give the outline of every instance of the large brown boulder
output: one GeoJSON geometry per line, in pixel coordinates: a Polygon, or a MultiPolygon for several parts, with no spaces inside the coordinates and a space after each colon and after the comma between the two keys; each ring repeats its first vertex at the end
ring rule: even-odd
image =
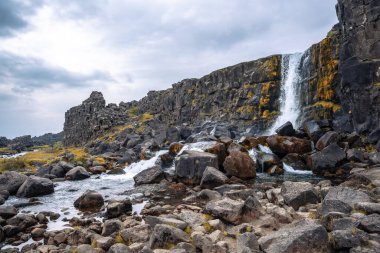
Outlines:
{"type": "Polygon", "coordinates": [[[271,150],[276,154],[282,157],[283,156],[289,153],[293,153],[302,154],[310,152],[312,149],[311,141],[294,137],[281,136],[277,135],[272,135],[267,138],[267,142],[271,150]]]}
{"type": "Polygon", "coordinates": [[[256,164],[251,157],[247,153],[238,151],[232,151],[229,156],[225,159],[224,164],[224,168],[228,175],[233,176],[235,176],[242,179],[246,179],[255,178],[256,176],[256,164]]]}

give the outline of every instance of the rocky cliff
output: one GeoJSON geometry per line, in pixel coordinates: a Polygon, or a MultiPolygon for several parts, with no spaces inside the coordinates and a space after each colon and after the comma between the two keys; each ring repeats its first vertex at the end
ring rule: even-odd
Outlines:
{"type": "MultiPolygon", "coordinates": [[[[282,76],[282,55],[275,55],[265,58],[240,64],[215,71],[199,79],[187,79],[175,84],[169,89],[161,91],[152,91],[139,101],[107,105],[101,93],[93,92],[90,97],[80,105],[69,110],[65,116],[64,135],[65,145],[81,145],[117,126],[133,124],[137,115],[146,115],[162,124],[173,125],[189,124],[196,125],[207,120],[223,122],[228,122],[244,129],[250,128],[252,133],[257,133],[268,128],[279,114],[282,76]]],[[[367,133],[380,125],[379,72],[379,1],[366,1],[338,0],[337,11],[340,22],[330,31],[325,39],[309,48],[303,55],[300,67],[299,97],[301,110],[300,121],[326,119],[333,121],[335,127],[348,132],[355,130],[367,133]]]]}

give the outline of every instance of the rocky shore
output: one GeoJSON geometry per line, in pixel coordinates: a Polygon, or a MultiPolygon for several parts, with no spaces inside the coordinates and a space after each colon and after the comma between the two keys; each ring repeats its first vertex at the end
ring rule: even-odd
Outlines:
{"type": "MultiPolygon", "coordinates": [[[[191,134],[183,141],[177,128],[179,139],[169,144],[166,151],[160,151],[154,164],[133,176],[135,187],[125,191],[116,201],[112,196],[104,196],[98,192],[81,190],[82,195],[71,202],[79,211],[79,215],[64,221],[70,226],[56,230],[48,229],[48,224],[59,218],[60,214],[48,210],[37,213],[24,212],[22,206],[14,207],[5,201],[11,195],[29,199],[30,204],[40,204],[38,198],[54,192],[54,184],[59,184],[63,180],[85,182],[96,174],[108,172],[108,168],[88,161],[80,166],[64,157],[49,168],[40,167],[35,175],[28,176],[14,172],[6,172],[0,175],[0,194],[6,203],[0,206],[0,241],[7,245],[23,245],[17,248],[5,247],[0,252],[277,252],[379,252],[380,246],[380,152],[373,149],[380,137],[376,131],[366,137],[353,133],[336,132],[325,122],[309,121],[300,129],[294,129],[290,122],[278,129],[276,135],[255,137],[238,133],[238,138],[231,138],[231,127],[217,124],[207,130],[196,132],[202,128],[188,129],[191,134]],[[303,172],[307,170],[321,176],[319,180],[311,182],[294,180],[284,182],[282,174],[288,174],[284,165],[288,165],[303,172]],[[258,180],[263,172],[278,180],[263,182],[258,180]],[[132,213],[134,204],[143,202],[143,210],[132,213]]],[[[154,144],[134,156],[147,159],[158,150],[154,144]]],[[[173,136],[173,129],[167,131],[166,139],[173,136]]],[[[128,168],[119,172],[128,174],[128,168]]],[[[113,157],[109,152],[103,155],[113,157]]]]}

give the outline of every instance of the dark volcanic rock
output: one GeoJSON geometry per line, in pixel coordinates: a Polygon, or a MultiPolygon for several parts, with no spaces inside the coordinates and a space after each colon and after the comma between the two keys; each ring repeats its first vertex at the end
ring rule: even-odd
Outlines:
{"type": "Polygon", "coordinates": [[[339,141],[339,135],[338,133],[333,131],[328,131],[330,132],[325,133],[318,141],[316,144],[316,148],[319,150],[321,150],[325,148],[326,147],[331,144],[336,143],[339,141]]]}
{"type": "Polygon", "coordinates": [[[150,248],[154,249],[159,248],[168,248],[168,246],[177,244],[181,242],[189,242],[190,240],[189,236],[185,232],[180,229],[171,226],[169,225],[159,224],[154,227],[153,233],[151,235],[149,243],[150,248]]]}
{"type": "Polygon", "coordinates": [[[328,252],[328,234],[324,227],[320,225],[314,221],[308,220],[304,220],[281,228],[277,231],[269,234],[269,235],[261,237],[259,240],[260,247],[264,252],[269,253],[283,253],[304,252],[317,253],[328,252]]]}
{"type": "Polygon", "coordinates": [[[65,178],[69,180],[82,180],[86,179],[90,177],[90,173],[83,167],[79,166],[77,166],[66,173],[65,178]]]}
{"type": "Polygon", "coordinates": [[[332,169],[333,169],[341,163],[346,160],[346,154],[342,148],[341,148],[336,144],[331,144],[322,150],[313,154],[308,157],[307,163],[310,168],[312,168],[313,173],[318,174],[323,174],[325,170],[332,169]]]}
{"type": "Polygon", "coordinates": [[[290,166],[295,170],[310,170],[307,166],[305,160],[301,155],[293,153],[290,153],[283,157],[282,161],[286,164],[290,166]]]}
{"type": "Polygon", "coordinates": [[[8,219],[16,215],[17,214],[17,210],[14,206],[8,205],[1,205],[0,208],[0,217],[5,218],[3,219],[8,219]]]}
{"type": "Polygon", "coordinates": [[[11,194],[13,195],[16,194],[20,186],[26,181],[28,177],[22,174],[12,171],[7,171],[2,174],[0,174],[0,190],[6,190],[11,194]]]}
{"type": "Polygon", "coordinates": [[[304,130],[310,138],[311,139],[315,142],[317,142],[322,135],[323,135],[323,131],[321,129],[319,125],[316,121],[307,121],[309,122],[305,122],[302,127],[303,127],[304,130]]]}
{"type": "Polygon", "coordinates": [[[228,178],[220,171],[212,167],[207,167],[204,172],[201,181],[200,186],[203,188],[207,188],[211,189],[218,186],[222,185],[226,182],[228,178]]]}
{"type": "Polygon", "coordinates": [[[85,193],[76,200],[75,199],[74,206],[77,208],[81,210],[85,210],[96,211],[100,209],[104,204],[104,200],[101,194],[98,193],[94,191],[86,191],[85,193]]]}
{"type": "Polygon", "coordinates": [[[175,163],[175,177],[180,181],[187,184],[199,184],[205,170],[207,166],[218,168],[218,158],[216,155],[204,152],[194,151],[184,151],[180,156],[176,158],[175,163]]]}
{"type": "Polygon", "coordinates": [[[287,121],[289,122],[287,122],[283,125],[274,131],[279,135],[284,136],[293,136],[295,133],[295,131],[291,122],[287,121]]]}
{"type": "Polygon", "coordinates": [[[234,151],[230,153],[230,154],[225,160],[223,166],[224,164],[224,168],[228,175],[233,176],[235,176],[242,179],[248,179],[256,177],[256,165],[252,158],[247,153],[238,151],[234,151]]]}
{"type": "Polygon", "coordinates": [[[54,192],[54,187],[53,183],[50,179],[33,176],[30,176],[21,186],[18,190],[16,195],[19,197],[26,197],[28,198],[33,197],[50,194],[54,192]]]}
{"type": "Polygon", "coordinates": [[[161,180],[165,178],[164,172],[161,168],[160,166],[154,166],[154,167],[144,170],[139,173],[135,176],[133,178],[136,186],[140,185],[145,184],[159,183],[161,180]]]}
{"type": "Polygon", "coordinates": [[[285,181],[282,185],[281,190],[281,194],[283,195],[285,203],[290,206],[294,208],[296,211],[300,207],[305,205],[309,203],[315,204],[319,202],[319,198],[316,191],[312,185],[313,184],[311,184],[307,182],[293,182],[285,181]]]}

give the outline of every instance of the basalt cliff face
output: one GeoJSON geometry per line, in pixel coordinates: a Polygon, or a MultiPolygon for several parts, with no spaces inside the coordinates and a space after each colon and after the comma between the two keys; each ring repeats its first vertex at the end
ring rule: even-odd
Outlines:
{"type": "MultiPolygon", "coordinates": [[[[64,138],[66,145],[81,145],[105,133],[115,126],[133,125],[137,115],[154,120],[156,125],[196,125],[208,120],[222,122],[227,122],[243,129],[249,129],[253,135],[268,128],[279,115],[282,77],[282,55],[275,55],[263,59],[242,63],[216,71],[199,79],[187,79],[175,84],[169,89],[161,91],[152,91],[139,101],[107,105],[101,93],[95,92],[80,105],[69,110],[65,115],[64,138]]],[[[329,33],[325,39],[309,48],[303,55],[298,71],[300,78],[298,85],[299,89],[300,121],[327,119],[333,122],[334,127],[347,132],[356,131],[366,133],[379,127],[380,123],[380,62],[380,34],[379,29],[380,21],[380,1],[338,0],[337,13],[340,21],[329,33]]]]}

